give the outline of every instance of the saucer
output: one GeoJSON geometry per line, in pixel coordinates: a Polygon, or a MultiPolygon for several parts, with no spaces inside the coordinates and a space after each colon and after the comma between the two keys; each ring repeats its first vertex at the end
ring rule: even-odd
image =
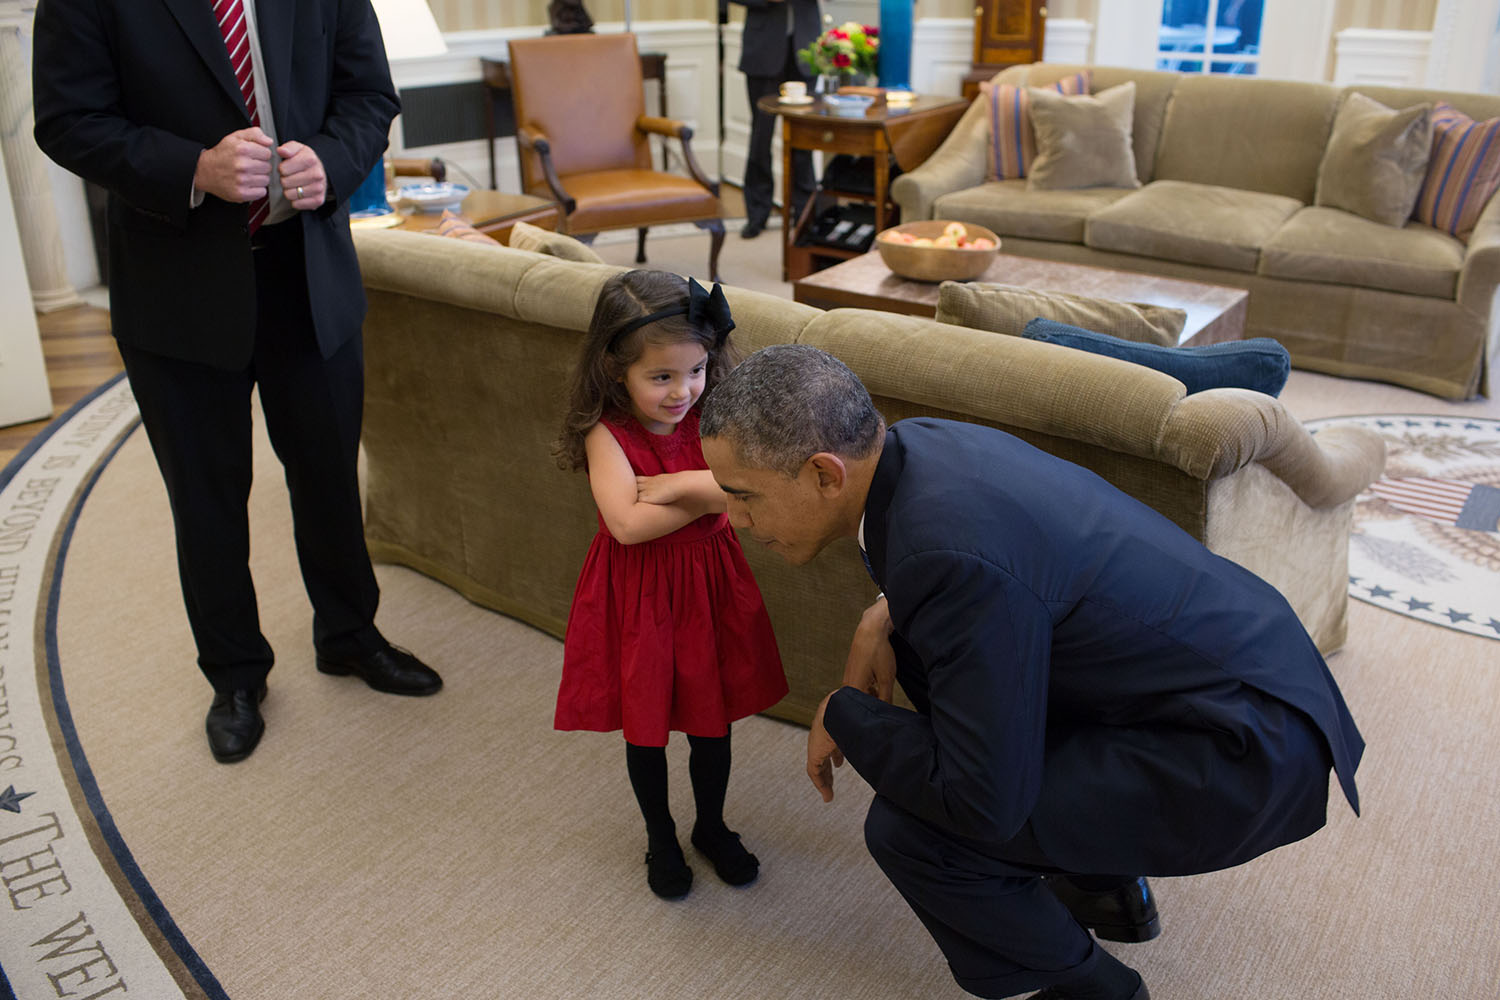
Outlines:
{"type": "Polygon", "coordinates": [[[813,103],[815,98],[811,95],[805,95],[799,98],[782,96],[778,98],[779,103],[790,105],[804,105],[813,103]]]}
{"type": "Polygon", "coordinates": [[[405,185],[399,189],[398,196],[418,211],[436,213],[448,208],[457,211],[469,193],[468,186],[443,182],[445,183],[405,185]]]}

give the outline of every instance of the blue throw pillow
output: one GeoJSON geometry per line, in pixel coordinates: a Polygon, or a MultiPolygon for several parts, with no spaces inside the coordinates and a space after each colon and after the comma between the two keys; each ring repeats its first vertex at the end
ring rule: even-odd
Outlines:
{"type": "Polygon", "coordinates": [[[1245,388],[1276,397],[1286,384],[1290,368],[1289,352],[1272,338],[1255,338],[1196,347],[1167,347],[1123,340],[1043,318],[1030,320],[1022,332],[1024,337],[1121,359],[1158,370],[1181,381],[1189,394],[1212,388],[1245,388]]]}

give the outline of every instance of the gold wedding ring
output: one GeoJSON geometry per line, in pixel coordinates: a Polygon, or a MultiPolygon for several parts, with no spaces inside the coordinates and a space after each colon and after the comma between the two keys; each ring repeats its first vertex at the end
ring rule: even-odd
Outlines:
{"type": "Polygon", "coordinates": [[[298,186],[296,190],[297,192],[297,199],[300,200],[304,197],[303,192],[303,186],[298,186]]]}

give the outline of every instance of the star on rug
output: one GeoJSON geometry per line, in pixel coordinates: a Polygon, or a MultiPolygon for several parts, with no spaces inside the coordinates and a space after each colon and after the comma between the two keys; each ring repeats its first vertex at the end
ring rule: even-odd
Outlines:
{"type": "Polygon", "coordinates": [[[1357,497],[1349,552],[1350,596],[1408,617],[1487,638],[1500,639],[1500,420],[1386,414],[1324,418],[1306,422],[1310,432],[1345,423],[1371,428],[1386,440],[1387,460],[1383,476],[1357,497]]]}

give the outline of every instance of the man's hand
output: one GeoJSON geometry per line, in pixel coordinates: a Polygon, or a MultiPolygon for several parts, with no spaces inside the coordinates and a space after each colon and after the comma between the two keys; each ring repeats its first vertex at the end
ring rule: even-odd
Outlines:
{"type": "Polygon", "coordinates": [[[305,211],[319,208],[327,198],[328,190],[326,175],[321,161],[312,148],[295,141],[289,141],[276,148],[282,158],[279,169],[283,192],[294,208],[305,211]]]}
{"type": "Polygon", "coordinates": [[[889,639],[893,628],[886,599],[882,597],[863,613],[853,637],[843,677],[843,684],[870,694],[887,703],[892,702],[896,665],[895,655],[889,639]]]}
{"type": "Polygon", "coordinates": [[[213,147],[200,153],[193,180],[196,190],[215,195],[224,201],[247,203],[266,196],[271,175],[272,139],[258,127],[251,127],[228,134],[213,147]]]}
{"type": "Polygon", "coordinates": [[[832,768],[844,764],[844,757],[824,727],[824,715],[832,692],[819,704],[809,731],[807,755],[807,774],[825,802],[831,802],[834,797],[832,768]]]}
{"type": "Polygon", "coordinates": [[[674,503],[682,498],[681,479],[675,474],[668,473],[652,476],[636,476],[638,502],[665,505],[674,503]]]}

